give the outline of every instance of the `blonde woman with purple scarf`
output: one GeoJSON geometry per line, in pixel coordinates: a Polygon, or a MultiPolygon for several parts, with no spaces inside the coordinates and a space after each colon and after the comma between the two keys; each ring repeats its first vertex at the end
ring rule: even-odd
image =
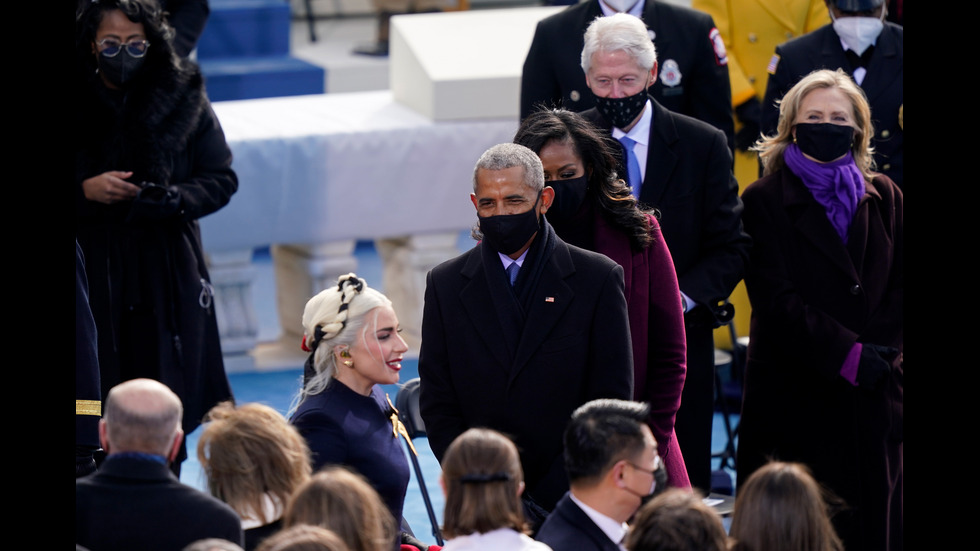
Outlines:
{"type": "Polygon", "coordinates": [[[756,145],[764,164],[765,176],[745,189],[743,224],[754,240],[745,281],[753,309],[738,453],[739,486],[769,458],[809,465],[816,480],[836,494],[845,505],[832,520],[847,549],[901,549],[903,544],[903,195],[890,178],[875,172],[870,141],[873,134],[868,103],[861,89],[842,71],[819,70],[805,77],[783,97],[777,134],[763,139],[756,145]]]}

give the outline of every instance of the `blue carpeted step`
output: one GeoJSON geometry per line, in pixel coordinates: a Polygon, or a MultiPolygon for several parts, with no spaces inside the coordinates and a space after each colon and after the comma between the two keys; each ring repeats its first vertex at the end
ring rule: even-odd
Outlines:
{"type": "Polygon", "coordinates": [[[281,0],[211,0],[208,21],[197,47],[197,56],[200,61],[210,58],[223,58],[273,56],[285,56],[289,54],[290,22],[290,4],[281,0]]]}
{"type": "Polygon", "coordinates": [[[209,98],[213,101],[221,101],[324,93],[325,74],[324,69],[304,61],[287,56],[265,57],[210,59],[199,60],[206,82],[209,98]]]}

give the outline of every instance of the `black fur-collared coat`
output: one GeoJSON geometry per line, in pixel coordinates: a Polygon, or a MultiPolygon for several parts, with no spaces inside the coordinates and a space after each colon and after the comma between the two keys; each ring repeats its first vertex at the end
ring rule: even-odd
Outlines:
{"type": "Polygon", "coordinates": [[[202,249],[198,219],[225,206],[239,186],[231,166],[232,155],[206,95],[200,71],[194,63],[176,59],[153,71],[148,65],[124,90],[109,90],[94,71],[79,64],[76,78],[74,144],[76,167],[76,236],[86,255],[91,307],[97,324],[103,398],[111,387],[131,378],[146,377],[164,382],[180,396],[184,407],[183,431],[190,433],[214,404],[231,397],[221,353],[211,285],[202,249]],[[82,189],[83,180],[111,170],[134,172],[129,181],[144,188],[135,200],[109,205],[87,200],[82,189]]]}

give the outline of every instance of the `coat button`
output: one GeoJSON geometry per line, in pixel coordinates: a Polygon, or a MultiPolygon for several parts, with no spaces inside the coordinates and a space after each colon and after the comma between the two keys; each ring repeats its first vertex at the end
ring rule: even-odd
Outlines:
{"type": "Polygon", "coordinates": [[[883,130],[880,134],[881,137],[887,139],[890,135],[890,131],[888,130],[883,130]]]}
{"type": "Polygon", "coordinates": [[[891,165],[890,163],[886,163],[880,167],[882,171],[887,171],[891,169],[891,165]]]}
{"type": "Polygon", "coordinates": [[[758,41],[758,37],[755,33],[751,33],[748,35],[748,39],[750,43],[755,43],[758,41]]]}
{"type": "Polygon", "coordinates": [[[572,90],[569,95],[569,96],[571,100],[576,102],[580,100],[582,98],[581,97],[580,93],[576,90],[572,90]]]}
{"type": "Polygon", "coordinates": [[[860,285],[856,284],[851,286],[849,290],[851,294],[856,296],[860,294],[861,288],[860,290],[860,285]]]}

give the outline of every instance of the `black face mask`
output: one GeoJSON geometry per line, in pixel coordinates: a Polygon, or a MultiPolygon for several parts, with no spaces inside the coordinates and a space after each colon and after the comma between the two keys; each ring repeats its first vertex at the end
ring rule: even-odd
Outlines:
{"type": "Polygon", "coordinates": [[[107,81],[118,87],[123,87],[139,72],[146,57],[131,57],[124,47],[119,53],[112,57],[106,57],[100,53],[97,58],[98,62],[99,70],[104,76],[107,81]]]}
{"type": "Polygon", "coordinates": [[[627,127],[634,122],[644,109],[647,99],[647,90],[645,88],[638,93],[632,96],[621,98],[603,98],[594,94],[597,110],[615,127],[621,129],[627,127]]]}
{"type": "Polygon", "coordinates": [[[510,255],[520,250],[539,229],[539,223],[536,206],[541,195],[540,191],[534,205],[527,211],[522,213],[509,215],[500,215],[485,217],[479,216],[479,226],[485,240],[493,250],[506,255],[510,255]]]}
{"type": "Polygon", "coordinates": [[[848,125],[841,125],[830,123],[798,123],[796,127],[795,140],[801,152],[821,162],[831,162],[843,156],[850,150],[853,143],[854,128],[848,125]]]}
{"type": "Polygon", "coordinates": [[[642,495],[628,488],[625,488],[628,492],[633,494],[641,500],[640,508],[641,507],[655,497],[668,489],[668,478],[666,468],[662,465],[652,473],[654,477],[654,482],[650,492],[648,494],[642,495]]]}
{"type": "Polygon", "coordinates": [[[554,191],[554,199],[547,213],[547,219],[551,222],[560,224],[572,218],[580,209],[585,199],[588,186],[588,180],[587,175],[576,178],[556,181],[550,184],[554,191]]]}

